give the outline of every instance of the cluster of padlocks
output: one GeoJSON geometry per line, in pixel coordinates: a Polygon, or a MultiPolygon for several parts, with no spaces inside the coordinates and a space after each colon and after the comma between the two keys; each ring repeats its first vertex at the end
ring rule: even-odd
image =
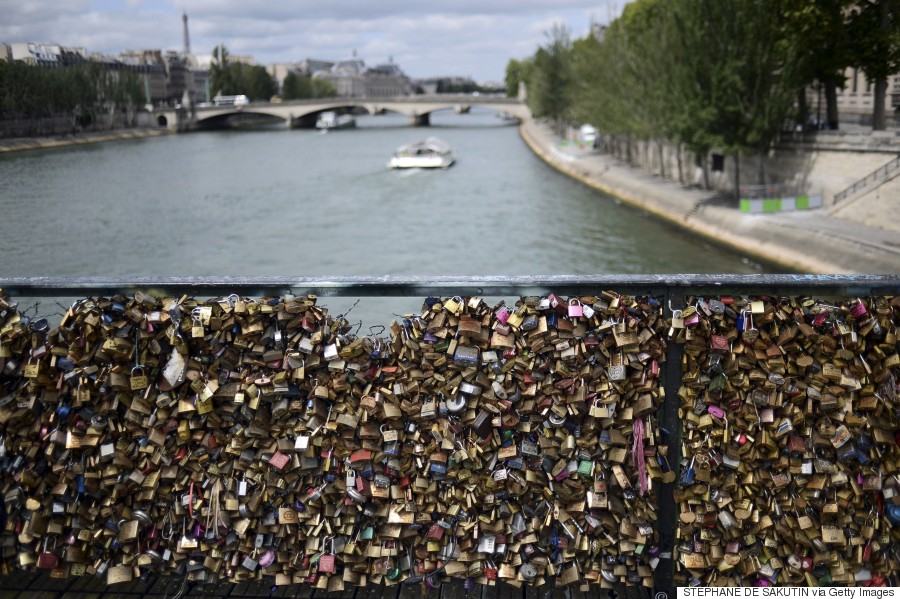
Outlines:
{"type": "Polygon", "coordinates": [[[693,298],[672,318],[671,339],[685,344],[680,393],[684,467],[674,496],[681,510],[677,536],[681,584],[822,586],[895,583],[900,569],[900,471],[897,328],[900,317],[900,298],[882,297],[833,301],[809,298],[693,298]]]}
{"type": "Polygon", "coordinates": [[[5,300],[0,300],[0,424],[5,517],[0,571],[43,569],[55,576],[96,575],[116,584],[148,572],[176,573],[194,581],[245,580],[274,576],[275,584],[303,584],[334,590],[346,585],[396,584],[422,577],[431,585],[438,574],[478,582],[651,585],[659,559],[656,485],[671,478],[655,414],[664,398],[658,381],[668,327],[659,300],[605,292],[593,298],[530,297],[492,307],[477,297],[427,298],[420,312],[393,323],[389,336],[357,336],[346,318],[329,316],[314,296],[252,299],[234,296],[205,301],[137,295],[79,300],[56,326],[26,318],[5,300]]]}

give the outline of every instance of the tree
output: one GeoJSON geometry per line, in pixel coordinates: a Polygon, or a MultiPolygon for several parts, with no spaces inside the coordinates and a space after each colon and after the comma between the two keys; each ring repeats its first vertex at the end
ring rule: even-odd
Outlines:
{"type": "Polygon", "coordinates": [[[507,65],[505,79],[506,93],[507,97],[518,97],[519,89],[520,82],[525,82],[528,76],[531,63],[527,59],[522,61],[510,59],[507,65]]]}
{"type": "Polygon", "coordinates": [[[268,101],[276,92],[276,85],[274,80],[269,74],[263,66],[251,66],[242,69],[242,76],[240,77],[242,92],[252,100],[264,100],[268,101]]]}
{"type": "MultiPolygon", "coordinates": [[[[844,85],[844,70],[853,63],[851,40],[847,25],[847,13],[857,0],[783,0],[784,32],[798,52],[798,61],[803,70],[801,77],[809,84],[816,82],[823,89],[826,103],[826,119],[829,129],[838,129],[839,123],[837,100],[837,88],[844,85]]],[[[798,95],[798,122],[805,125],[808,112],[804,91],[798,95]]]]}
{"type": "Polygon", "coordinates": [[[311,78],[313,98],[329,98],[337,96],[337,91],[332,83],[326,79],[314,77],[311,78]]]}
{"type": "Polygon", "coordinates": [[[557,132],[562,133],[571,105],[571,89],[572,69],[570,56],[572,45],[568,29],[564,25],[556,24],[546,35],[548,39],[547,44],[539,48],[535,56],[527,85],[528,89],[528,103],[535,115],[549,118],[554,121],[557,132]]]}
{"type": "Polygon", "coordinates": [[[289,73],[285,79],[282,88],[282,98],[286,100],[299,99],[333,97],[337,95],[333,85],[326,79],[311,77],[304,74],[296,73],[289,73]]]}
{"type": "Polygon", "coordinates": [[[900,0],[860,0],[851,13],[849,26],[850,37],[853,41],[853,65],[862,69],[868,79],[874,83],[873,130],[884,130],[886,126],[885,104],[888,79],[900,70],[900,0]]]}
{"type": "Polygon", "coordinates": [[[233,95],[244,92],[237,92],[237,82],[234,78],[234,69],[231,68],[230,55],[227,49],[224,45],[218,45],[213,50],[210,68],[210,83],[212,88],[216,94],[227,95],[233,95]]]}

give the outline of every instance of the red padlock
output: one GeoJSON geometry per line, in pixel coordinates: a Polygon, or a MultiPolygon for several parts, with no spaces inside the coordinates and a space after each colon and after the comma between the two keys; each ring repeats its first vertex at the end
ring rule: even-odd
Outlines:
{"type": "Polygon", "coordinates": [[[493,562],[487,561],[484,570],[484,575],[487,580],[492,581],[497,580],[497,570],[494,566],[493,562]]]}
{"type": "Polygon", "coordinates": [[[331,547],[330,552],[320,556],[318,563],[318,572],[323,573],[332,574],[335,572],[336,562],[336,558],[334,554],[334,543],[333,538],[325,538],[325,542],[326,548],[330,539],[331,543],[331,547]]]}
{"type": "MultiPolygon", "coordinates": [[[[51,570],[56,568],[58,564],[58,556],[53,552],[47,549],[49,538],[45,537],[42,552],[38,558],[37,567],[40,569],[47,569],[51,570]]],[[[56,540],[54,537],[54,548],[55,550],[56,540]]]]}
{"type": "Polygon", "coordinates": [[[440,541],[444,533],[444,528],[437,523],[433,523],[430,527],[427,534],[427,540],[440,541]]]}

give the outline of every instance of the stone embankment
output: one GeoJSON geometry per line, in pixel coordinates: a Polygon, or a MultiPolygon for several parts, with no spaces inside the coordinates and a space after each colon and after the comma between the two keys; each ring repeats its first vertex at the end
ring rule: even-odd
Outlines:
{"type": "MultiPolygon", "coordinates": [[[[824,274],[900,274],[900,224],[874,226],[879,211],[873,209],[874,216],[866,222],[845,219],[824,209],[768,214],[748,214],[739,212],[736,200],[724,198],[721,193],[684,187],[676,181],[663,179],[627,165],[609,155],[592,150],[563,145],[549,125],[531,119],[520,126],[520,135],[536,154],[551,166],[591,187],[680,227],[754,259],[776,264],[791,271],[824,274]]],[[[884,204],[882,214],[889,214],[899,199],[882,193],[878,201],[884,204]]],[[[697,255],[698,272],[705,256],[697,255]]]]}
{"type": "Polygon", "coordinates": [[[66,136],[0,139],[0,153],[30,150],[56,148],[93,143],[128,140],[171,134],[170,130],[164,128],[140,129],[125,129],[91,133],[82,133],[66,136]]]}

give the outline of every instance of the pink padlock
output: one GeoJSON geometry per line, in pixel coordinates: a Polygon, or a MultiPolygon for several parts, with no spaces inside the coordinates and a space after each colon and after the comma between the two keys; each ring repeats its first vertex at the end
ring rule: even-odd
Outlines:
{"type": "Polygon", "coordinates": [[[578,299],[573,298],[569,300],[568,307],[568,314],[569,318],[579,318],[583,316],[583,307],[581,303],[578,299]]]}
{"type": "Polygon", "coordinates": [[[496,311],[495,315],[498,321],[499,321],[503,324],[507,324],[507,322],[511,314],[509,307],[503,306],[496,311]]]}
{"type": "Polygon", "coordinates": [[[864,302],[860,300],[851,307],[851,313],[855,319],[859,320],[863,316],[867,314],[867,309],[864,302]]]}
{"type": "Polygon", "coordinates": [[[719,407],[715,405],[709,405],[708,408],[708,413],[715,417],[715,418],[722,419],[725,417],[725,412],[719,407]]]}

